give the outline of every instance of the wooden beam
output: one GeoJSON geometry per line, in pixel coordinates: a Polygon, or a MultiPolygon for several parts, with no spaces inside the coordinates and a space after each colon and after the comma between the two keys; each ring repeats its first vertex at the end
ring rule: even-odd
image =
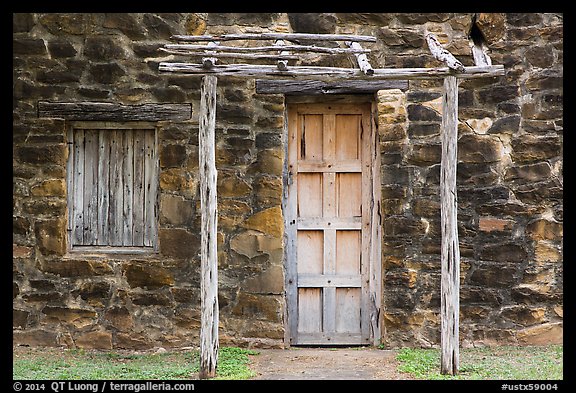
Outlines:
{"type": "Polygon", "coordinates": [[[473,56],[474,62],[476,66],[488,66],[492,65],[491,59],[487,53],[485,45],[482,43],[478,43],[472,42],[472,46],[471,51],[473,56]]]}
{"type": "MultiPolygon", "coordinates": [[[[208,51],[204,54],[206,55],[210,55],[212,56],[202,58],[202,64],[203,68],[207,69],[211,69],[215,64],[216,66],[217,58],[213,56],[212,55],[216,52],[208,51]]],[[[206,45],[210,48],[214,48],[217,47],[217,43],[211,41],[206,45]]]]}
{"type": "MultiPolygon", "coordinates": [[[[283,71],[287,70],[288,66],[288,61],[279,59],[277,62],[277,66],[279,70],[283,71]]],[[[281,47],[285,46],[285,44],[283,40],[276,40],[274,45],[281,47]]],[[[286,55],[290,53],[286,51],[285,51],[280,51],[279,54],[282,55],[286,55]]]]}
{"type": "Polygon", "coordinates": [[[464,67],[463,71],[457,72],[448,67],[434,68],[390,68],[374,69],[374,75],[366,75],[360,70],[356,68],[319,67],[309,66],[292,66],[286,71],[278,70],[277,65],[262,65],[240,64],[218,65],[209,70],[204,69],[201,64],[170,62],[160,62],[158,71],[201,75],[210,74],[221,76],[254,77],[287,77],[318,80],[340,78],[374,80],[397,79],[436,79],[451,75],[457,75],[459,79],[466,79],[501,76],[505,75],[504,65],[464,67]]]}
{"type": "Polygon", "coordinates": [[[218,336],[219,315],[218,298],[217,230],[217,174],[215,162],[215,128],[216,106],[216,93],[217,77],[208,75],[203,78],[201,89],[201,94],[199,120],[199,162],[201,217],[201,318],[200,341],[200,371],[198,376],[202,379],[215,377],[217,368],[219,343],[218,336]]]}
{"type": "Polygon", "coordinates": [[[179,121],[191,119],[192,113],[192,108],[191,104],[158,104],[124,105],[115,103],[101,102],[54,102],[40,101],[38,104],[38,117],[55,118],[62,118],[67,120],[90,121],[161,121],[170,120],[179,121]]]}
{"type": "Polygon", "coordinates": [[[458,373],[459,365],[459,298],[460,276],[460,258],[457,221],[457,191],[456,184],[457,162],[458,97],[458,82],[456,76],[447,76],[444,80],[443,113],[441,133],[442,133],[442,147],[440,189],[441,211],[441,283],[441,373],[453,375],[458,373]]]}
{"type": "MultiPolygon", "coordinates": [[[[360,69],[364,74],[369,75],[373,75],[374,71],[367,58],[366,54],[360,53],[356,53],[355,56],[357,60],[360,69]]],[[[353,49],[361,50],[362,49],[361,45],[356,42],[346,41],[346,45],[353,49]]]]}
{"type": "Polygon", "coordinates": [[[404,80],[360,80],[340,81],[330,82],[314,80],[291,80],[281,79],[277,80],[261,79],[256,79],[256,92],[260,94],[284,94],[288,95],[295,94],[317,95],[338,94],[370,94],[380,90],[393,89],[408,90],[408,81],[404,80]]]}
{"type": "Polygon", "coordinates": [[[337,34],[320,34],[298,33],[247,33],[243,34],[204,35],[199,36],[189,35],[175,35],[170,38],[177,41],[195,42],[210,41],[245,40],[274,40],[303,41],[307,40],[318,41],[346,41],[369,42],[376,42],[376,37],[359,35],[337,34]]]}
{"type": "Polygon", "coordinates": [[[464,67],[462,63],[453,56],[449,51],[442,47],[440,43],[436,37],[431,33],[427,33],[425,36],[426,41],[432,54],[436,59],[445,63],[449,68],[462,72],[464,71],[464,67]]]}
{"type": "MultiPolygon", "coordinates": [[[[188,50],[206,50],[220,52],[256,52],[277,51],[279,47],[272,45],[267,46],[249,47],[219,46],[212,47],[208,45],[180,44],[167,44],[163,47],[167,49],[188,50]]],[[[345,54],[370,53],[370,49],[342,48],[332,48],[310,45],[286,45],[282,48],[286,50],[302,52],[312,52],[332,54],[345,54]]]]}

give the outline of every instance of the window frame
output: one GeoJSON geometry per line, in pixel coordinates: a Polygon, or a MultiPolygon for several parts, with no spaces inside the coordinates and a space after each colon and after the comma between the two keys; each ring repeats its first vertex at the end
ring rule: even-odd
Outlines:
{"type": "MultiPolygon", "coordinates": [[[[158,139],[159,131],[159,127],[156,122],[144,121],[130,121],[126,122],[110,121],[72,121],[68,123],[67,132],[67,137],[68,155],[66,167],[67,212],[66,216],[67,224],[67,249],[69,253],[91,253],[100,255],[107,254],[159,254],[159,211],[160,189],[159,185],[160,169],[159,144],[158,139]],[[74,206],[75,206],[73,173],[74,167],[74,151],[73,147],[75,131],[80,129],[89,130],[148,130],[154,133],[154,144],[156,152],[154,161],[152,164],[155,170],[156,175],[151,186],[155,188],[156,192],[154,203],[154,215],[152,224],[153,232],[151,238],[152,242],[152,246],[136,246],[82,245],[74,244],[73,238],[74,214],[74,206]]],[[[143,219],[144,226],[147,221],[143,219]]]]}

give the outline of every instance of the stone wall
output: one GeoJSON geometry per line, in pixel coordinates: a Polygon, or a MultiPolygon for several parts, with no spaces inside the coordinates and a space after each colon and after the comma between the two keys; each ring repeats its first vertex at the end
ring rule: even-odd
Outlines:
{"type": "MultiPolygon", "coordinates": [[[[472,65],[468,35],[474,25],[485,41],[494,64],[505,64],[506,77],[460,82],[458,193],[459,234],[462,259],[461,334],[463,345],[558,342],[562,339],[563,188],[562,159],[563,101],[563,16],[548,14],[377,14],[265,14],[13,14],[13,342],[19,344],[97,348],[142,348],[197,345],[199,329],[199,258],[198,137],[199,77],[158,73],[158,63],[170,57],[158,50],[174,34],[209,34],[262,31],[370,34],[378,38],[369,59],[374,67],[438,67],[425,45],[424,31],[431,31],[466,65],[472,65]],[[159,253],[137,256],[68,253],[66,192],[67,122],[59,118],[38,118],[37,101],[72,102],[93,101],[137,105],[147,103],[193,103],[191,120],[159,122],[160,170],[159,253]]],[[[256,94],[254,79],[218,78],[217,141],[221,342],[239,345],[281,346],[284,338],[282,171],[284,156],[284,96],[256,94]]],[[[440,237],[439,185],[441,81],[411,81],[408,91],[388,90],[376,94],[382,164],[383,234],[383,343],[389,347],[438,345],[439,341],[440,237]]],[[[319,58],[314,64],[350,67],[350,61],[319,58]]]]}

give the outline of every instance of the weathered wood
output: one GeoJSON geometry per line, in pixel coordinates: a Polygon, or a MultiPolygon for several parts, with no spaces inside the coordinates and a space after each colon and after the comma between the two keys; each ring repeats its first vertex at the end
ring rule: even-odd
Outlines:
{"type": "MultiPolygon", "coordinates": [[[[297,55],[288,54],[288,52],[277,54],[265,54],[243,53],[234,53],[220,52],[218,54],[218,58],[233,58],[246,59],[259,60],[263,59],[280,60],[297,60],[301,57],[297,55]]],[[[205,57],[207,52],[203,51],[185,50],[177,49],[172,49],[160,48],[161,51],[172,54],[183,55],[194,57],[205,57]]]]}
{"type": "Polygon", "coordinates": [[[201,318],[200,341],[200,367],[199,378],[204,379],[214,377],[217,369],[219,341],[218,336],[219,317],[218,296],[217,235],[217,174],[215,162],[215,137],[216,93],[217,77],[208,75],[203,78],[201,89],[201,94],[199,120],[199,160],[201,216],[201,318]]]}
{"type": "MultiPolygon", "coordinates": [[[[371,261],[382,261],[382,256],[381,243],[383,218],[381,212],[381,180],[380,175],[381,165],[380,142],[376,120],[378,117],[378,105],[374,100],[371,104],[370,133],[371,148],[365,152],[370,155],[370,165],[368,177],[369,181],[367,187],[366,193],[371,195],[368,205],[368,214],[371,224],[370,229],[371,235],[364,246],[369,252],[369,257],[371,261]]],[[[369,282],[368,289],[368,305],[365,307],[369,314],[370,325],[369,326],[370,332],[369,333],[373,346],[379,346],[381,339],[381,325],[382,279],[382,263],[375,262],[370,264],[369,268],[368,277],[369,282]]]]}
{"type": "MultiPolygon", "coordinates": [[[[277,51],[279,47],[272,45],[267,46],[249,47],[221,46],[200,45],[190,44],[166,44],[164,47],[169,50],[200,50],[215,51],[215,53],[226,52],[258,52],[277,51]]],[[[333,48],[310,45],[286,45],[282,48],[287,51],[307,52],[311,52],[333,54],[347,54],[370,53],[370,49],[342,48],[333,48]]]]}
{"type": "Polygon", "coordinates": [[[329,82],[316,80],[256,79],[256,92],[260,94],[285,94],[289,95],[296,94],[316,95],[323,94],[368,94],[373,93],[379,90],[390,89],[408,90],[408,81],[404,80],[360,80],[329,82]]]}
{"type": "Polygon", "coordinates": [[[371,36],[340,34],[322,34],[300,33],[247,33],[243,34],[204,35],[197,36],[191,35],[174,35],[170,38],[177,41],[195,42],[212,41],[245,40],[280,40],[297,41],[301,40],[324,41],[347,41],[370,42],[376,42],[376,38],[371,36]]]}
{"type": "MultiPolygon", "coordinates": [[[[392,68],[374,69],[374,75],[366,75],[361,70],[354,68],[320,67],[310,66],[293,66],[285,71],[278,70],[277,65],[262,65],[240,64],[218,65],[209,70],[204,69],[201,64],[170,62],[160,62],[158,71],[203,75],[208,74],[220,76],[269,77],[289,77],[305,79],[315,79],[319,80],[340,78],[373,80],[398,79],[436,79],[454,74],[453,70],[447,67],[433,68],[392,68]]],[[[457,75],[461,79],[467,79],[483,77],[503,76],[505,72],[503,65],[494,65],[490,66],[474,66],[466,67],[457,75]]]]}
{"type": "MultiPolygon", "coordinates": [[[[279,70],[284,71],[282,70],[287,70],[288,63],[287,60],[283,59],[279,59],[277,62],[277,66],[279,70]]],[[[276,46],[282,47],[286,46],[283,40],[276,40],[275,43],[276,46]]],[[[289,52],[280,50],[279,55],[285,55],[289,54],[289,52]]]]}
{"type": "MultiPolygon", "coordinates": [[[[356,53],[355,56],[357,60],[360,69],[364,74],[369,75],[373,75],[374,71],[367,58],[366,54],[362,53],[356,53]]],[[[346,44],[349,47],[353,49],[361,50],[362,48],[360,44],[356,42],[347,41],[346,44]]]]}
{"type": "Polygon", "coordinates": [[[191,119],[192,112],[192,108],[191,104],[158,104],[124,105],[115,103],[99,102],[52,102],[40,101],[38,104],[38,117],[57,118],[62,118],[68,120],[103,121],[140,121],[187,120],[191,119]]]}
{"type": "Polygon", "coordinates": [[[297,156],[297,117],[296,113],[289,111],[285,118],[284,131],[287,141],[284,152],[286,158],[283,164],[283,190],[282,207],[284,218],[284,225],[285,229],[284,236],[285,245],[284,256],[286,262],[285,269],[285,280],[286,302],[285,317],[287,322],[285,331],[284,342],[288,345],[295,343],[298,327],[298,305],[297,298],[298,294],[297,283],[297,267],[296,263],[297,251],[297,168],[296,164],[297,156]]]}
{"type": "Polygon", "coordinates": [[[288,223],[297,239],[292,253],[286,263],[296,265],[294,276],[296,283],[292,296],[287,299],[287,305],[294,313],[289,320],[290,327],[295,329],[290,335],[291,344],[337,345],[342,344],[366,344],[370,342],[370,316],[367,307],[370,302],[368,289],[370,252],[364,250],[365,239],[371,236],[369,211],[363,207],[373,194],[364,192],[369,174],[369,162],[371,155],[366,153],[365,149],[371,150],[371,142],[367,139],[375,135],[367,131],[371,126],[370,103],[354,104],[348,103],[331,104],[297,104],[288,106],[289,136],[289,152],[288,167],[292,175],[288,176],[288,192],[297,196],[291,200],[295,206],[286,206],[292,216],[288,223]]]}
{"type": "Polygon", "coordinates": [[[465,72],[465,68],[462,63],[453,56],[449,51],[442,47],[442,46],[436,37],[431,33],[427,33],[425,36],[428,46],[433,56],[438,60],[443,62],[450,68],[461,72],[465,72]]]}
{"type": "MultiPolygon", "coordinates": [[[[217,62],[217,58],[212,56],[208,57],[203,57],[202,60],[202,64],[205,69],[209,69],[213,67],[216,63],[217,62]]],[[[213,48],[217,47],[217,44],[212,41],[207,44],[208,49],[209,48],[213,48]]],[[[216,53],[213,51],[206,51],[204,55],[212,55],[216,53]]]]}
{"type": "Polygon", "coordinates": [[[69,144],[71,159],[67,167],[71,174],[68,182],[70,214],[70,247],[99,247],[120,250],[124,247],[143,247],[148,248],[157,247],[157,206],[158,172],[157,145],[154,129],[141,129],[121,128],[101,129],[96,124],[87,129],[88,123],[82,123],[80,128],[71,127],[69,144]]]}
{"type": "Polygon", "coordinates": [[[458,82],[456,76],[447,76],[444,81],[442,132],[442,145],[440,191],[441,209],[441,233],[442,237],[441,252],[441,373],[453,375],[458,373],[459,365],[459,297],[460,275],[460,258],[457,222],[457,191],[456,184],[457,162],[458,94],[458,82]]]}
{"type": "Polygon", "coordinates": [[[476,66],[488,66],[492,65],[491,58],[488,56],[485,45],[482,43],[477,43],[473,42],[471,50],[473,56],[474,62],[476,66]]]}

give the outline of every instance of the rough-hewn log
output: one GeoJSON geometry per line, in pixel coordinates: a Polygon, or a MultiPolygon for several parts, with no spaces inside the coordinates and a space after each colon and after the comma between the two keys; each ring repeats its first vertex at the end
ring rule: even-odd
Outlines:
{"type": "Polygon", "coordinates": [[[449,51],[442,47],[440,43],[435,36],[431,33],[427,33],[425,36],[427,43],[432,54],[436,59],[445,63],[449,68],[462,72],[464,71],[464,67],[462,63],[453,56],[449,51]]]}
{"type": "MultiPolygon", "coordinates": [[[[230,53],[222,52],[218,54],[218,58],[232,58],[247,59],[258,60],[262,59],[283,60],[297,60],[301,58],[300,56],[285,53],[273,54],[265,54],[243,53],[230,53]]],[[[161,51],[172,54],[188,56],[193,57],[205,57],[207,52],[201,51],[183,50],[173,49],[159,48],[161,51]]]]}
{"type": "MultiPolygon", "coordinates": [[[[287,70],[288,63],[287,60],[278,60],[277,62],[277,66],[279,70],[287,70]]],[[[276,40],[274,44],[280,47],[286,46],[283,40],[276,40]]],[[[290,52],[284,51],[280,51],[279,54],[283,54],[285,55],[289,53],[290,52]]]]}
{"type": "MultiPolygon", "coordinates": [[[[158,71],[165,72],[173,72],[202,75],[207,74],[222,76],[267,77],[290,77],[304,79],[313,79],[317,80],[339,78],[375,80],[394,79],[436,79],[454,74],[453,70],[447,67],[435,68],[390,68],[374,69],[374,74],[366,75],[360,70],[356,68],[319,67],[309,66],[292,66],[286,71],[278,70],[277,65],[262,65],[240,64],[218,65],[209,70],[204,69],[201,64],[170,62],[160,62],[158,71]]],[[[467,79],[483,77],[503,76],[505,72],[503,65],[479,66],[466,67],[457,74],[459,79],[467,79]]]]}
{"type": "Polygon", "coordinates": [[[443,111],[441,134],[442,132],[442,145],[440,191],[441,211],[441,350],[441,373],[453,375],[458,373],[459,365],[459,298],[460,276],[460,256],[457,223],[457,193],[456,184],[457,162],[458,96],[458,82],[456,76],[447,76],[444,80],[443,111]]]}
{"type": "Polygon", "coordinates": [[[215,127],[216,105],[216,90],[217,80],[215,76],[207,75],[202,80],[199,120],[199,160],[201,223],[201,318],[200,341],[200,368],[199,377],[202,379],[214,377],[216,373],[219,343],[218,336],[219,315],[218,298],[217,232],[217,174],[215,162],[215,127]]]}
{"type": "MultiPolygon", "coordinates": [[[[355,56],[357,60],[360,69],[364,74],[369,75],[373,75],[374,71],[368,60],[366,55],[364,54],[357,53],[355,56]]],[[[346,41],[346,45],[353,49],[361,50],[362,49],[361,45],[356,42],[346,41]]]]}
{"type": "MultiPolygon", "coordinates": [[[[249,47],[220,46],[212,47],[208,45],[180,44],[166,44],[165,49],[190,50],[213,50],[217,52],[256,52],[277,51],[278,47],[273,45],[269,46],[249,47]]],[[[312,52],[332,54],[345,54],[370,53],[370,49],[340,48],[332,48],[310,45],[286,45],[282,48],[286,50],[302,52],[312,52]]]]}
{"type": "Polygon", "coordinates": [[[485,45],[482,43],[473,43],[471,50],[473,56],[474,62],[476,66],[488,66],[492,65],[491,58],[488,56],[485,45]]]}
{"type": "Polygon", "coordinates": [[[192,108],[191,104],[158,104],[124,105],[115,103],[101,102],[50,102],[42,101],[38,103],[38,117],[61,118],[68,120],[89,121],[154,121],[173,120],[177,121],[190,120],[192,113],[192,108]]]}
{"type": "Polygon", "coordinates": [[[346,41],[369,42],[376,42],[376,37],[359,35],[335,34],[321,34],[299,33],[248,33],[244,34],[203,35],[199,36],[187,35],[175,35],[170,38],[174,40],[190,42],[215,41],[240,40],[280,40],[297,41],[301,40],[324,41],[346,41]]]}
{"type": "MultiPolygon", "coordinates": [[[[208,69],[212,68],[216,64],[217,60],[217,58],[213,56],[208,56],[210,57],[203,57],[202,60],[202,64],[203,68],[208,69]]],[[[213,48],[217,46],[217,44],[211,41],[207,45],[208,47],[213,48]]],[[[208,51],[204,54],[207,55],[213,55],[214,53],[215,52],[208,51]]]]}
{"type": "Polygon", "coordinates": [[[351,80],[329,82],[316,80],[296,80],[274,79],[256,79],[256,92],[260,94],[287,94],[285,95],[298,94],[314,95],[321,94],[370,94],[379,90],[390,89],[408,90],[408,81],[404,80],[351,80]]]}

